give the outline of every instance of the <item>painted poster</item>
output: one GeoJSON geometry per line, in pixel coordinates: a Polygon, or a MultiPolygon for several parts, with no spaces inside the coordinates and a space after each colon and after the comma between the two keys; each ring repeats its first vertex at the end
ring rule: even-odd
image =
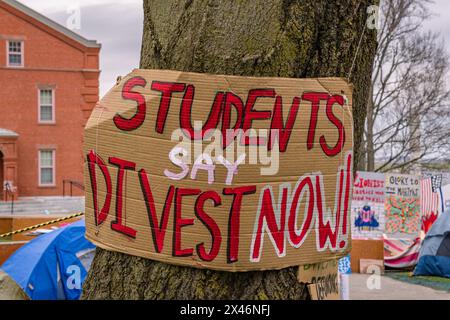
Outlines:
{"type": "Polygon", "coordinates": [[[310,294],[311,300],[339,300],[339,285],[338,260],[331,260],[319,263],[309,264],[299,266],[297,278],[299,282],[307,284],[307,287],[310,294]]]}
{"type": "Polygon", "coordinates": [[[386,200],[385,204],[386,216],[386,222],[385,233],[390,234],[390,237],[401,237],[406,235],[415,236],[419,234],[421,227],[420,187],[421,189],[420,176],[401,174],[386,174],[386,200]]]}
{"type": "Polygon", "coordinates": [[[358,171],[355,176],[352,200],[352,238],[357,239],[381,239],[385,228],[385,175],[381,173],[358,171]]]}
{"type": "MultiPolygon", "coordinates": [[[[450,208],[450,172],[424,172],[423,175],[424,178],[431,178],[431,184],[432,192],[435,192],[437,194],[438,202],[438,214],[440,214],[449,208],[450,208]]],[[[423,208],[423,201],[422,206],[423,208]]],[[[423,199],[423,194],[422,197],[423,199]]]]}
{"type": "Polygon", "coordinates": [[[351,266],[351,260],[350,255],[348,255],[338,260],[338,272],[341,274],[350,274],[352,273],[351,266]]]}
{"type": "Polygon", "coordinates": [[[353,157],[352,86],[343,78],[300,79],[265,77],[245,77],[161,70],[136,69],[117,83],[96,106],[85,128],[84,142],[86,199],[86,237],[99,247],[172,264],[234,272],[240,271],[276,269],[337,259],[348,254],[351,246],[350,216],[353,179],[353,157]]]}
{"type": "Polygon", "coordinates": [[[438,177],[437,178],[436,182],[442,186],[444,186],[450,184],[450,172],[438,171],[425,171],[427,172],[422,172],[422,177],[425,178],[430,178],[434,176],[438,177]]]}
{"type": "Polygon", "coordinates": [[[421,188],[420,201],[421,207],[422,231],[426,234],[430,229],[433,224],[437,219],[440,210],[440,196],[439,191],[442,185],[442,174],[437,174],[429,177],[421,178],[421,188]]]}
{"type": "Polygon", "coordinates": [[[446,184],[448,185],[443,186],[438,190],[440,197],[440,212],[444,212],[445,211],[450,210],[450,184],[446,184]]]}

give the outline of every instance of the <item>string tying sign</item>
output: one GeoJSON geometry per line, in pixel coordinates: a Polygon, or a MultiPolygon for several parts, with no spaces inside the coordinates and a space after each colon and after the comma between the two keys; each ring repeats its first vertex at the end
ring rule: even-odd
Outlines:
{"type": "Polygon", "coordinates": [[[228,76],[161,70],[136,69],[114,86],[94,109],[85,129],[86,238],[102,248],[174,264],[228,271],[279,269],[291,266],[326,261],[344,256],[349,252],[353,149],[352,88],[345,78],[326,78],[304,79],[228,76]]]}

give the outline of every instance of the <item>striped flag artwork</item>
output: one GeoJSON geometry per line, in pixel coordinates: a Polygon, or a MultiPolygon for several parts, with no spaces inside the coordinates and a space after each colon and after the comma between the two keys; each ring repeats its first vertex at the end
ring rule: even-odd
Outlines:
{"type": "Polygon", "coordinates": [[[431,184],[432,192],[435,193],[441,188],[442,184],[442,174],[438,174],[440,175],[435,175],[431,176],[431,184]]]}
{"type": "Polygon", "coordinates": [[[438,192],[437,192],[441,186],[442,176],[440,175],[434,175],[432,176],[421,180],[421,202],[422,224],[422,229],[426,234],[431,227],[431,226],[437,218],[439,210],[440,200],[440,196],[438,192]]]}
{"type": "Polygon", "coordinates": [[[421,246],[421,239],[418,237],[414,239],[399,239],[389,238],[384,234],[384,265],[391,268],[404,268],[414,266],[417,262],[419,258],[419,254],[421,246]]]}
{"type": "Polygon", "coordinates": [[[439,188],[440,202],[440,213],[442,213],[448,209],[450,209],[450,184],[446,184],[439,188]]]}

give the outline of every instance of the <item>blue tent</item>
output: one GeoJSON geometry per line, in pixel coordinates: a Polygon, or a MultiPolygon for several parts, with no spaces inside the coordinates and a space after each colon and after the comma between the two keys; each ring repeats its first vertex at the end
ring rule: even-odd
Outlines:
{"type": "Polygon", "coordinates": [[[446,277],[450,278],[450,209],[448,209],[442,213],[434,223],[428,232],[422,244],[422,247],[419,256],[419,260],[414,272],[414,275],[418,276],[427,275],[446,277]]]}
{"type": "Polygon", "coordinates": [[[1,267],[22,289],[31,299],[46,300],[61,300],[66,299],[71,300],[79,298],[81,293],[81,286],[86,276],[93,258],[95,246],[84,237],[85,231],[85,223],[83,219],[51,232],[40,236],[32,240],[16,251],[1,267]]]}

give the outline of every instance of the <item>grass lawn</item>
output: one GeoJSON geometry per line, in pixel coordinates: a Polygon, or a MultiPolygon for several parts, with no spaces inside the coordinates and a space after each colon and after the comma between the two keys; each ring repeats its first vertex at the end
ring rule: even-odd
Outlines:
{"type": "Polygon", "coordinates": [[[446,278],[431,276],[410,276],[410,272],[387,272],[385,275],[394,279],[410,283],[424,286],[439,290],[450,292],[450,278],[446,278]]]}

